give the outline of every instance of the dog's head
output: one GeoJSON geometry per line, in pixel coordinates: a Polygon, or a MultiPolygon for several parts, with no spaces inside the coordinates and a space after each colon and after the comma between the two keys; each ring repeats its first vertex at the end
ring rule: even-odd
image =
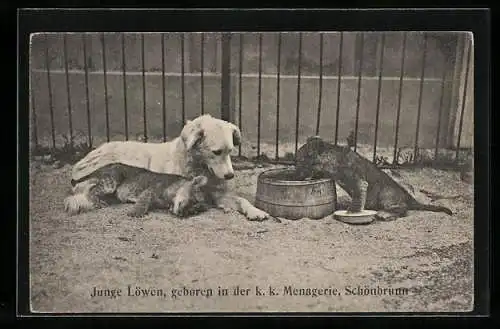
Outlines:
{"type": "Polygon", "coordinates": [[[234,175],[230,154],[241,142],[241,132],[237,126],[221,119],[217,119],[207,114],[198,117],[191,121],[187,121],[181,132],[181,137],[187,150],[199,161],[208,168],[209,171],[219,179],[232,179],[234,175]]]}
{"type": "Polygon", "coordinates": [[[205,195],[203,188],[208,182],[207,176],[199,175],[190,180],[186,180],[179,188],[172,202],[172,211],[176,216],[184,217],[196,214],[207,209],[207,203],[205,199],[205,195]]]}

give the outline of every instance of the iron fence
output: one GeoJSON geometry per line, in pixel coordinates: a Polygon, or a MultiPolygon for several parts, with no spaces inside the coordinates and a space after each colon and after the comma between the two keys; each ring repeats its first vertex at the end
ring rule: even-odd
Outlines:
{"type": "MultiPolygon", "coordinates": [[[[57,108],[66,107],[68,149],[75,149],[75,115],[86,122],[83,129],[88,149],[93,149],[99,124],[92,118],[104,111],[105,142],[117,138],[116,121],[123,122],[123,140],[131,139],[130,117],[138,110],[130,108],[132,99],[135,103],[135,95],[128,94],[135,84],[130,82],[134,74],[140,74],[142,118],[134,120],[142,123],[141,137],[148,142],[151,138],[149,125],[161,119],[161,134],[152,138],[164,141],[178,133],[188,118],[209,112],[226,120],[233,121],[250,135],[251,147],[239,146],[236,154],[241,157],[248,157],[256,150],[255,158],[275,162],[291,163],[302,140],[312,134],[321,135],[337,144],[341,142],[341,129],[350,124],[341,120],[341,112],[349,116],[354,110],[354,127],[350,127],[347,143],[358,151],[360,132],[360,118],[370,112],[361,113],[362,101],[375,111],[375,120],[369,125],[364,124],[365,142],[371,139],[371,160],[381,166],[398,166],[406,163],[400,156],[404,146],[412,152],[406,160],[407,164],[425,163],[437,166],[441,151],[451,151],[455,153],[450,165],[459,163],[462,143],[464,122],[471,124],[471,115],[465,116],[466,111],[470,111],[470,88],[472,40],[468,34],[454,34],[448,37],[448,52],[440,50],[439,35],[430,33],[417,33],[419,40],[409,56],[408,48],[410,35],[415,40],[414,32],[400,32],[390,36],[385,33],[363,32],[357,33],[345,32],[333,33],[323,32],[312,34],[279,32],[275,33],[204,33],[154,34],[161,49],[159,53],[160,68],[147,68],[146,55],[156,54],[158,49],[145,51],[145,34],[139,34],[140,72],[131,73],[127,65],[129,50],[127,46],[127,34],[120,34],[109,47],[105,33],[99,34],[101,62],[101,71],[95,69],[95,56],[89,53],[89,39],[96,38],[96,34],[58,34],[56,38],[62,37],[62,49],[46,34],[39,34],[32,39],[31,64],[31,138],[34,153],[43,148],[53,150],[60,148],[56,142],[56,128],[61,131],[61,120],[55,116],[54,98],[65,94],[66,105],[57,104],[57,108]],[[437,124],[432,121],[434,138],[431,157],[423,159],[420,142],[424,93],[428,79],[426,70],[435,58],[429,55],[429,37],[433,40],[434,54],[441,54],[443,64],[434,64],[431,89],[436,105],[429,106],[425,115],[436,116],[437,124]],[[413,144],[400,141],[405,80],[419,83],[406,94],[417,89],[416,110],[414,122],[406,123],[405,134],[413,124],[414,131],[413,144]],[[385,143],[380,143],[382,124],[386,127],[393,126],[392,161],[380,156],[380,149],[389,148],[389,133],[384,131],[385,143]],[[117,94],[118,84],[115,80],[110,91],[110,72],[113,80],[121,76],[122,108],[120,117],[116,104],[110,107],[110,101],[117,94]],[[52,68],[55,62],[62,61],[65,89],[61,91],[53,86],[53,76],[62,72],[52,68]],[[252,111],[252,101],[244,103],[253,91],[246,84],[252,83],[257,78],[256,123],[247,111],[252,111]],[[82,51],[82,65],[77,70],[71,69],[68,48],[70,38],[77,58],[82,51]],[[245,73],[244,65],[250,66],[252,42],[247,40],[256,37],[257,65],[245,73]],[[284,105],[283,98],[288,102],[292,79],[296,82],[294,110],[291,105],[284,105]],[[384,113],[385,121],[380,118],[384,103],[392,105],[394,100],[396,109],[396,115],[384,113]],[[392,87],[392,82],[398,82],[397,95],[382,96],[383,86],[392,87]],[[286,119],[288,123],[294,114],[292,143],[288,124],[284,133],[281,120],[286,119]],[[275,90],[271,91],[273,100],[262,98],[272,84],[266,82],[264,88],[264,81],[275,80],[275,90]],[[92,105],[91,96],[95,98],[102,92],[104,109],[92,105]],[[177,91],[168,96],[170,87],[167,79],[179,79],[177,91]],[[175,56],[173,67],[180,67],[180,73],[167,68],[166,56],[175,56]],[[160,75],[161,79],[159,86],[148,86],[148,77],[160,75]],[[341,104],[353,90],[356,96],[346,106],[347,110],[341,111],[341,104]],[[72,74],[83,74],[83,88],[72,80],[72,74]],[[199,112],[194,115],[194,109],[186,102],[198,98],[199,112]],[[50,131],[50,144],[39,140],[40,130],[44,136],[50,131]],[[102,75],[102,87],[94,80],[90,81],[90,76],[102,75]],[[364,83],[375,90],[370,95],[364,96],[364,83]],[[288,140],[289,152],[282,155],[283,139],[288,140]],[[180,110],[171,104],[180,94],[180,110]],[[413,73],[409,73],[406,66],[409,59],[413,62],[413,73]],[[48,124],[40,128],[38,124],[48,114],[48,124]],[[352,54],[346,53],[346,42],[351,42],[352,54]],[[207,71],[207,55],[212,62],[212,68],[207,71]],[[314,55],[304,53],[304,42],[308,42],[308,51],[314,55]],[[199,80],[197,90],[193,85],[193,77],[199,80]],[[316,48],[310,46],[312,38],[317,41],[316,48]],[[109,60],[108,52],[119,53],[109,60]],[[263,72],[273,65],[275,72],[263,72]],[[310,97],[315,97],[316,105],[311,105],[310,97]],[[172,39],[177,39],[177,47],[172,46],[172,39]],[[206,41],[212,41],[212,52],[206,49],[211,45],[206,41]],[[400,42],[399,47],[393,47],[396,39],[400,42]],[[387,44],[387,38],[392,38],[392,46],[387,44]],[[40,81],[46,79],[45,91],[40,81]],[[305,110],[303,98],[309,99],[305,110]],[[169,114],[175,114],[175,119],[170,121],[169,114]],[[112,63],[113,70],[109,72],[108,63],[112,63]],[[156,120],[157,109],[162,113],[156,120]],[[439,90],[439,96],[434,97],[435,90],[439,90]],[[296,41],[295,48],[291,42],[292,38],[296,41]],[[271,116],[275,125],[269,124],[271,116]],[[211,104],[207,110],[207,98],[211,104]],[[215,99],[220,92],[220,101],[215,99]],[[84,106],[74,106],[83,102],[84,106]],[[322,124],[329,129],[321,129],[322,124]]],[[[470,141],[465,150],[473,147],[470,141]]]]}

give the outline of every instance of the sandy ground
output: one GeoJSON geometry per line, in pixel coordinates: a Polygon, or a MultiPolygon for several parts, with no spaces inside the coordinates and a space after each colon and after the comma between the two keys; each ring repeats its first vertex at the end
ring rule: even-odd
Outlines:
{"type": "MultiPolygon", "coordinates": [[[[411,212],[409,217],[392,222],[353,226],[336,221],[331,216],[318,220],[248,222],[241,214],[226,214],[214,209],[195,217],[179,219],[162,212],[151,213],[142,220],[131,219],[124,214],[131,205],[118,205],[90,213],[69,217],[62,210],[63,199],[69,192],[70,165],[58,169],[32,162],[30,173],[30,259],[31,307],[34,312],[276,312],[459,311],[471,311],[473,303],[473,187],[461,181],[458,173],[426,169],[399,172],[412,186],[455,198],[434,201],[450,208],[455,213],[451,217],[441,213],[411,212]],[[407,295],[352,295],[348,291],[357,288],[403,288],[407,295]],[[289,288],[327,288],[321,296],[285,294],[289,288]],[[122,290],[120,297],[89,297],[94,288],[122,290]],[[241,288],[247,295],[235,294],[235,287],[241,288]],[[277,295],[270,294],[270,285],[277,295]]],[[[256,190],[257,175],[267,168],[238,170],[232,186],[252,201],[256,190]]],[[[348,198],[339,190],[339,203],[345,202],[348,198]]]]}

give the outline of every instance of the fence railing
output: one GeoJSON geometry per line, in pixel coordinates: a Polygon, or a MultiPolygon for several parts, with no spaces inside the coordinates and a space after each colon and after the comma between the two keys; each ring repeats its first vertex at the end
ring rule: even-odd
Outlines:
{"type": "Polygon", "coordinates": [[[206,113],[236,122],[247,141],[238,147],[236,155],[280,162],[290,162],[301,143],[310,135],[319,135],[335,143],[346,143],[381,166],[424,163],[434,165],[447,158],[450,165],[461,160],[461,150],[472,148],[473,107],[471,99],[472,41],[469,34],[449,33],[392,32],[278,33],[158,33],[152,34],[37,34],[32,37],[31,54],[31,140],[35,151],[44,147],[54,150],[62,147],[74,149],[76,143],[84,143],[90,149],[100,143],[112,140],[129,139],[135,134],[145,141],[165,141],[177,135],[187,119],[206,113]],[[79,131],[83,140],[76,141],[75,131],[79,131]],[[470,128],[463,133],[464,123],[470,128]]]}

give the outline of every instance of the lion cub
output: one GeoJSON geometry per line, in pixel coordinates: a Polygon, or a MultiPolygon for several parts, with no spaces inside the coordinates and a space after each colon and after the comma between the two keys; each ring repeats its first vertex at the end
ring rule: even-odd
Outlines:
{"type": "MultiPolygon", "coordinates": [[[[81,178],[90,181],[89,186],[83,194],[68,196],[64,202],[66,211],[71,214],[104,207],[108,205],[107,199],[112,195],[122,203],[132,202],[136,205],[127,214],[133,217],[142,217],[154,208],[169,209],[174,214],[180,217],[185,217],[199,213],[207,209],[204,193],[202,189],[207,183],[208,179],[204,176],[197,176],[191,179],[178,175],[157,173],[144,169],[121,164],[110,164],[99,169],[87,177],[81,178]]],[[[80,182],[72,180],[72,185],[74,186],[80,182]]]]}
{"type": "Polygon", "coordinates": [[[319,137],[315,136],[307,139],[306,143],[297,150],[297,175],[301,178],[306,178],[317,175],[326,175],[333,178],[351,197],[351,201],[348,211],[357,212],[367,209],[379,210],[376,217],[380,220],[392,220],[407,216],[408,210],[418,210],[440,212],[452,215],[451,210],[445,207],[431,204],[423,204],[418,201],[402,186],[395,181],[373,163],[347,147],[336,145],[326,142],[319,137]]]}

